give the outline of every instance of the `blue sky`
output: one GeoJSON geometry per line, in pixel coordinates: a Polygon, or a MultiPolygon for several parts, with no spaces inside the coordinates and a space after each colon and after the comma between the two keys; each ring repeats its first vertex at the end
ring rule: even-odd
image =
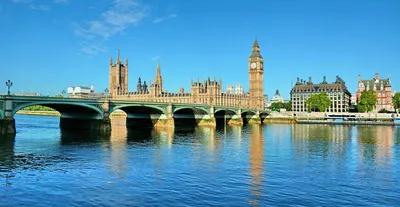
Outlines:
{"type": "MultiPolygon", "coordinates": [[[[248,73],[247,64],[256,32],[265,64],[265,93],[271,97],[278,88],[284,97],[288,99],[292,81],[299,77],[307,80],[310,75],[314,82],[320,82],[325,74],[329,82],[333,82],[337,74],[345,80],[350,92],[355,93],[359,74],[364,78],[373,78],[376,71],[384,78],[390,75],[394,91],[400,89],[400,0],[394,0],[236,0],[104,0],[0,0],[0,45],[1,76],[4,80],[11,79],[14,83],[13,92],[37,92],[47,95],[56,94],[70,86],[80,85],[89,86],[93,84],[99,92],[108,87],[109,60],[110,56],[116,57],[118,48],[120,47],[122,59],[129,58],[129,89],[135,91],[138,76],[147,81],[153,80],[158,58],[161,62],[161,70],[164,80],[165,88],[171,92],[178,91],[181,86],[190,91],[190,79],[222,77],[224,90],[227,84],[242,84],[248,90],[248,73]]],[[[6,93],[6,86],[0,88],[0,93],[6,93]]]]}

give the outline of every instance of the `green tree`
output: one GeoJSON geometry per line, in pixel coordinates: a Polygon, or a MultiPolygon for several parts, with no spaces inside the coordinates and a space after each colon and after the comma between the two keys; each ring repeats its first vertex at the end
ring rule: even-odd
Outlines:
{"type": "Polygon", "coordinates": [[[22,110],[33,111],[56,111],[52,108],[40,105],[32,105],[34,106],[29,106],[22,109],[22,110]]]}
{"type": "Polygon", "coordinates": [[[369,90],[367,91],[363,91],[357,104],[358,110],[360,112],[369,112],[373,110],[376,106],[377,99],[376,98],[376,92],[373,90],[369,90]]]}
{"type": "Polygon", "coordinates": [[[309,112],[313,111],[324,112],[328,109],[332,102],[327,94],[328,93],[323,92],[322,93],[316,94],[311,94],[310,98],[307,99],[306,104],[308,111],[309,112]]]}
{"type": "Polygon", "coordinates": [[[271,104],[269,108],[273,111],[278,111],[283,108],[287,110],[285,111],[291,111],[291,102],[284,102],[286,103],[279,102],[275,102],[271,104]]]}
{"type": "Polygon", "coordinates": [[[400,109],[400,93],[396,93],[392,99],[393,105],[395,109],[400,109]]]}
{"type": "Polygon", "coordinates": [[[285,103],[285,107],[287,111],[291,111],[292,109],[292,105],[290,100],[289,102],[287,102],[285,103]]]}

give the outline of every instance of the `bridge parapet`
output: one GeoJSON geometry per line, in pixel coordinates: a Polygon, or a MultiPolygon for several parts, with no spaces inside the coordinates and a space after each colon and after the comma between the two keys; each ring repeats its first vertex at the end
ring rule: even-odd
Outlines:
{"type": "Polygon", "coordinates": [[[213,105],[198,103],[153,102],[149,101],[118,100],[107,97],[94,99],[86,98],[43,97],[33,96],[0,96],[0,120],[4,120],[0,124],[1,133],[11,132],[15,133],[15,122],[13,117],[16,112],[28,106],[37,105],[41,105],[50,107],[60,112],[60,128],[81,128],[105,130],[111,130],[111,125],[109,117],[112,112],[118,109],[124,110],[128,115],[127,119],[131,119],[131,126],[139,123],[141,121],[132,121],[134,119],[142,119],[147,117],[152,120],[151,124],[155,126],[174,127],[179,119],[184,123],[190,118],[197,120],[198,125],[216,126],[216,119],[228,119],[229,124],[241,125],[247,120],[251,123],[259,123],[260,115],[267,112],[254,109],[244,108],[237,106],[222,106],[221,104],[213,105]]]}

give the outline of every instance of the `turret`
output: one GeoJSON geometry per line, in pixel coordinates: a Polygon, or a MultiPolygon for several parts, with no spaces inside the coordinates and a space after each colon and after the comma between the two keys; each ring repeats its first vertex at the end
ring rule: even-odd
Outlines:
{"type": "Polygon", "coordinates": [[[144,81],[143,86],[143,92],[146,93],[148,92],[148,84],[147,86],[146,81],[144,81]]]}
{"type": "Polygon", "coordinates": [[[257,37],[256,35],[252,48],[252,53],[250,57],[251,58],[259,57],[262,58],[262,57],[260,53],[260,48],[258,42],[257,37]]]}
{"type": "Polygon", "coordinates": [[[139,76],[137,86],[137,92],[142,92],[143,88],[141,83],[141,79],[139,76]]]}

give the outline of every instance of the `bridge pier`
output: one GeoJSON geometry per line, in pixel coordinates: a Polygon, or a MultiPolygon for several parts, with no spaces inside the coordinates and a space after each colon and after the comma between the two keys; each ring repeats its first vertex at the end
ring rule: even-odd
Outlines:
{"type": "Polygon", "coordinates": [[[261,124],[261,120],[260,117],[253,117],[248,120],[248,124],[261,124]]]}
{"type": "Polygon", "coordinates": [[[59,125],[61,129],[72,130],[92,130],[107,131],[111,131],[111,122],[109,118],[99,119],[86,119],[68,118],[60,117],[60,125],[59,125]]]}
{"type": "Polygon", "coordinates": [[[14,134],[16,133],[15,120],[15,119],[11,117],[12,118],[8,118],[0,119],[0,134],[14,134]]]}
{"type": "Polygon", "coordinates": [[[239,117],[235,117],[233,118],[228,121],[228,125],[237,126],[242,126],[243,124],[243,118],[239,117]]]}

